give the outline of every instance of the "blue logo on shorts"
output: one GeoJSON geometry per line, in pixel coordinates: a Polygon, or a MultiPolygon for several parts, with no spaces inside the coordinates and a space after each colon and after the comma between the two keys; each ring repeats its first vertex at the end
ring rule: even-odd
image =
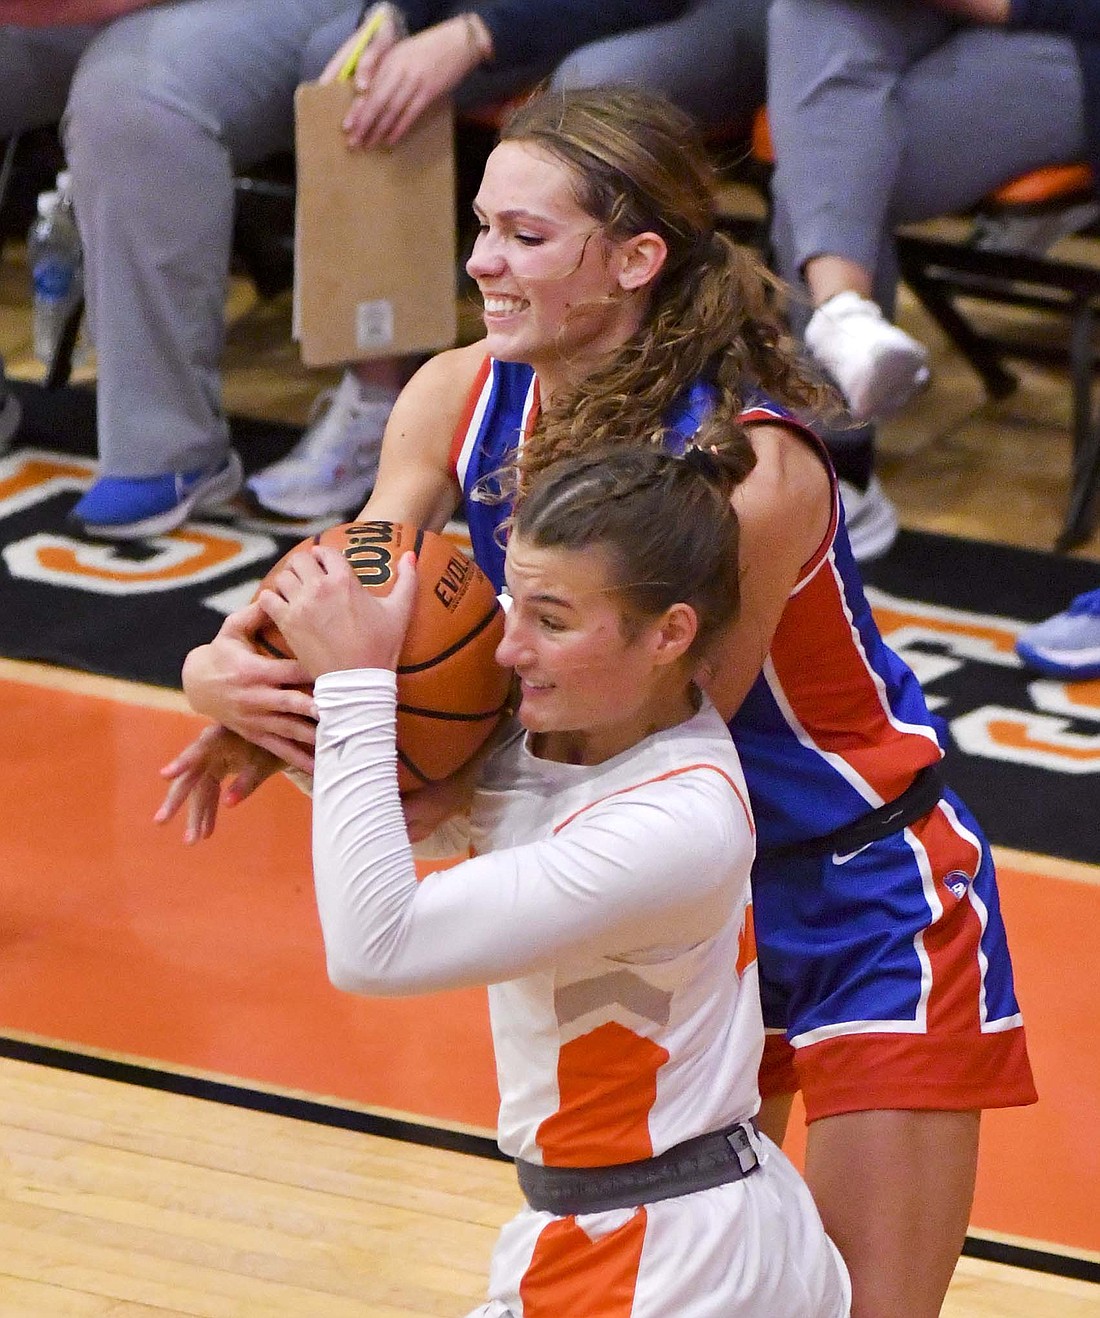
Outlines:
{"type": "Polygon", "coordinates": [[[957,900],[961,900],[969,887],[970,881],[969,877],[963,871],[953,871],[946,876],[944,880],[945,886],[950,890],[957,900]]]}

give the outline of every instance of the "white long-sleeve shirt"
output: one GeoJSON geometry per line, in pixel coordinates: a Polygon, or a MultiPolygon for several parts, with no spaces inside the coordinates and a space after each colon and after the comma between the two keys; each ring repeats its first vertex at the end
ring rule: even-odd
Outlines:
{"type": "Polygon", "coordinates": [[[314,687],[320,713],[314,791],[314,862],[317,897],[331,979],[341,988],[367,994],[401,994],[488,983],[502,1105],[498,1133],[502,1149],[532,1161],[581,1166],[634,1160],[753,1114],[758,1106],[756,1075],[763,1038],[748,905],[753,834],[744,781],[729,733],[712,707],[595,767],[563,764],[533,757],[519,726],[488,759],[471,815],[472,859],[418,882],[398,796],[394,747],[395,678],[385,670],[325,674],[314,687]]]}

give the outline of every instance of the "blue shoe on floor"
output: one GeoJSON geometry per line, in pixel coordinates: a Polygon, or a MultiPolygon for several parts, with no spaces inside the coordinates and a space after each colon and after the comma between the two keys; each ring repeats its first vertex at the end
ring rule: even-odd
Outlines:
{"type": "Polygon", "coordinates": [[[1043,674],[1062,680],[1085,680],[1100,677],[1100,588],[1077,596],[1067,610],[1027,629],[1018,638],[1015,651],[1025,664],[1043,674]]]}
{"type": "Polygon", "coordinates": [[[189,472],[137,478],[103,477],[93,484],[68,514],[67,522],[75,530],[90,537],[126,540],[163,534],[181,525],[192,513],[217,507],[231,498],[239,489],[243,479],[242,463],[234,450],[219,466],[189,472]]]}

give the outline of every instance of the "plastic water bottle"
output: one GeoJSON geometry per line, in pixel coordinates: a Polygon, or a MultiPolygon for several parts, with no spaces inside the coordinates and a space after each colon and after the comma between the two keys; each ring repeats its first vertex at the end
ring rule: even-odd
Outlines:
{"type": "Polygon", "coordinates": [[[73,207],[70,175],[63,173],[58,176],[57,190],[41,193],[37,200],[37,217],[28,235],[28,252],[32,275],[34,301],[33,316],[34,355],[47,367],[51,364],[60,342],[66,321],[83,294],[83,267],[82,250],[73,207]]]}

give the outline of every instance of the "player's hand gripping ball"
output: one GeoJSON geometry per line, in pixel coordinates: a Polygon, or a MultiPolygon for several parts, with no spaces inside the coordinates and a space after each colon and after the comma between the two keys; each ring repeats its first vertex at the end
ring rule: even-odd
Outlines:
{"type": "MultiPolygon", "coordinates": [[[[417,558],[417,598],[397,666],[397,739],[399,787],[405,792],[450,777],[478,751],[495,726],[507,700],[512,674],[493,657],[504,631],[504,616],[491,582],[469,556],[443,536],[398,523],[371,521],[341,524],[309,538],[286,554],[266,575],[258,590],[269,588],[292,554],[317,544],[328,545],[342,552],[362,586],[384,597],[393,587],[400,557],[411,550],[417,558]]],[[[256,633],[256,645],[276,657],[294,657],[291,648],[274,624],[269,622],[256,633]]]]}

